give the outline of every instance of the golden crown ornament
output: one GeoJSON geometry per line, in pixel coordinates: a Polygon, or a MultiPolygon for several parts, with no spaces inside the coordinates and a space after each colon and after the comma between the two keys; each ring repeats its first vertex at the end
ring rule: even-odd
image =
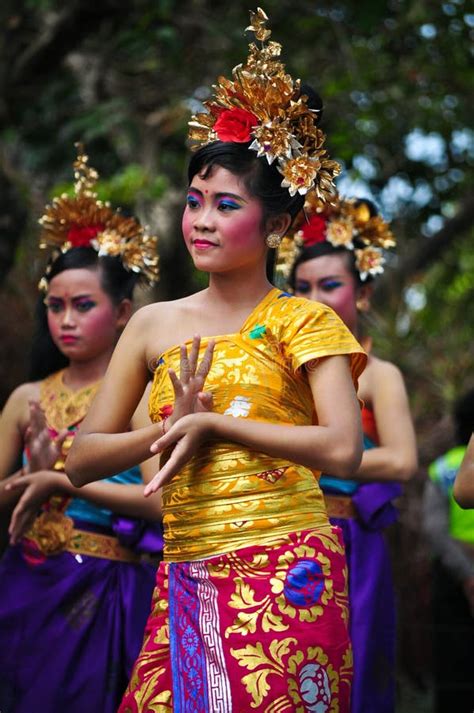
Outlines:
{"type": "MultiPolygon", "coordinates": [[[[74,164],[74,195],[63,194],[53,199],[52,203],[46,206],[45,213],[39,220],[42,229],[40,237],[40,248],[52,248],[63,253],[73,248],[82,247],[91,247],[101,256],[119,257],[125,269],[137,273],[141,281],[150,285],[157,281],[159,273],[157,247],[158,238],[151,235],[135,218],[124,216],[119,209],[113,209],[109,203],[98,200],[97,195],[94,189],[98,179],[98,172],[88,165],[89,157],[85,154],[82,144],[76,144],[78,154],[74,164]]],[[[40,289],[47,287],[47,276],[40,281],[40,289]]]]}
{"type": "Polygon", "coordinates": [[[252,42],[249,46],[249,53],[246,63],[239,65],[232,70],[232,79],[219,77],[214,87],[214,97],[203,103],[207,111],[195,114],[189,123],[189,134],[193,149],[218,140],[249,144],[249,148],[271,164],[275,161],[283,178],[281,185],[287,188],[292,196],[313,191],[322,202],[330,200],[335,191],[333,180],[340,172],[340,165],[327,157],[327,151],[323,147],[325,135],[317,125],[319,110],[311,109],[307,104],[307,96],[301,92],[301,80],[292,78],[286,71],[284,65],[280,60],[281,44],[269,40],[271,33],[266,26],[268,18],[262,9],[258,8],[256,12],[251,12],[251,25],[245,29],[253,33],[260,46],[252,42]]]}
{"type": "Polygon", "coordinates": [[[369,205],[362,199],[347,199],[336,196],[330,204],[324,204],[313,194],[306,199],[304,208],[296,221],[292,231],[285,236],[279,249],[275,269],[278,281],[285,283],[290,277],[294,264],[302,250],[318,243],[328,242],[334,247],[339,247],[354,252],[356,269],[362,282],[383,272],[385,262],[384,251],[395,246],[396,242],[389,225],[380,215],[372,215],[369,205]]]}

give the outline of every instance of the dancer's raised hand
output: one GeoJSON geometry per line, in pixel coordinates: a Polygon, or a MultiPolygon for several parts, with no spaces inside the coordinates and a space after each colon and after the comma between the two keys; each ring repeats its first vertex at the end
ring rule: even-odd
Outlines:
{"type": "Polygon", "coordinates": [[[14,545],[23,537],[32,525],[38,514],[40,507],[55,493],[61,492],[67,477],[62,473],[49,470],[45,470],[11,478],[5,487],[9,490],[18,489],[23,489],[22,495],[13,511],[9,527],[10,544],[14,545]]]}
{"type": "Polygon", "coordinates": [[[29,402],[30,422],[25,434],[25,443],[28,454],[28,465],[26,469],[27,472],[32,472],[52,469],[61,454],[62,445],[68,434],[68,430],[64,429],[54,437],[48,427],[44,412],[37,401],[31,400],[29,402]]]}
{"type": "Polygon", "coordinates": [[[161,487],[172,479],[196,453],[201,445],[212,436],[212,422],[214,414],[198,412],[183,417],[170,427],[169,431],[153,443],[150,450],[155,454],[160,453],[168,449],[173,449],[168,459],[151,481],[145,486],[144,495],[148,496],[158,491],[161,487]]]}
{"type": "Polygon", "coordinates": [[[174,392],[174,401],[173,412],[169,419],[168,428],[184,416],[193,413],[212,410],[212,395],[203,391],[204,384],[212,364],[215,342],[210,340],[200,362],[199,357],[201,338],[197,334],[193,339],[189,355],[187,345],[180,346],[180,370],[179,377],[173,369],[168,370],[174,392]]]}

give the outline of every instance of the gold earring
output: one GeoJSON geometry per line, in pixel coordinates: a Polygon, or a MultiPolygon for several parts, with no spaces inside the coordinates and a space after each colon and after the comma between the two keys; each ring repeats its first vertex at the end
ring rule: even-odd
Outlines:
{"type": "Polygon", "coordinates": [[[368,312],[370,308],[370,304],[368,299],[366,298],[368,297],[362,297],[357,299],[356,303],[356,307],[358,311],[364,313],[364,312],[368,312]]]}
{"type": "Polygon", "coordinates": [[[282,238],[278,233],[271,233],[266,237],[265,241],[267,246],[274,249],[278,248],[280,245],[282,238]]]}

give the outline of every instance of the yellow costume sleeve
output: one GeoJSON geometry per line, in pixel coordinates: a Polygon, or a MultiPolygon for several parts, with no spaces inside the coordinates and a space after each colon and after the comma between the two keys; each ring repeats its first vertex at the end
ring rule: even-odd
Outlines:
{"type": "Polygon", "coordinates": [[[352,376],[355,383],[366,366],[367,357],[363,349],[343,322],[332,309],[322,304],[304,299],[291,299],[292,314],[284,333],[283,338],[286,344],[286,352],[295,373],[303,365],[311,361],[315,365],[318,360],[325,357],[337,355],[350,355],[352,376]]]}

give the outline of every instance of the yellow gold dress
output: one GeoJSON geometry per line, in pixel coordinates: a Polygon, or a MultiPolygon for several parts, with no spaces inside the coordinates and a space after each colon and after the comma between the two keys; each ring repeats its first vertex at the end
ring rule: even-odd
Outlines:
{"type": "MultiPolygon", "coordinates": [[[[165,561],[160,565],[151,616],[147,626],[145,640],[120,711],[221,711],[348,710],[352,664],[352,656],[347,630],[347,591],[344,552],[339,530],[330,526],[318,482],[320,473],[300,465],[249,450],[236,443],[207,442],[163,490],[165,561]]],[[[367,360],[360,345],[333,311],[324,305],[293,297],[274,287],[254,309],[237,334],[217,336],[213,362],[205,387],[214,396],[214,411],[237,418],[297,426],[318,423],[306,371],[317,368],[320,358],[348,354],[355,383],[367,360]]],[[[179,345],[166,351],[159,360],[150,397],[150,416],[155,422],[171,411],[173,392],[167,369],[179,370],[179,345]]]]}

